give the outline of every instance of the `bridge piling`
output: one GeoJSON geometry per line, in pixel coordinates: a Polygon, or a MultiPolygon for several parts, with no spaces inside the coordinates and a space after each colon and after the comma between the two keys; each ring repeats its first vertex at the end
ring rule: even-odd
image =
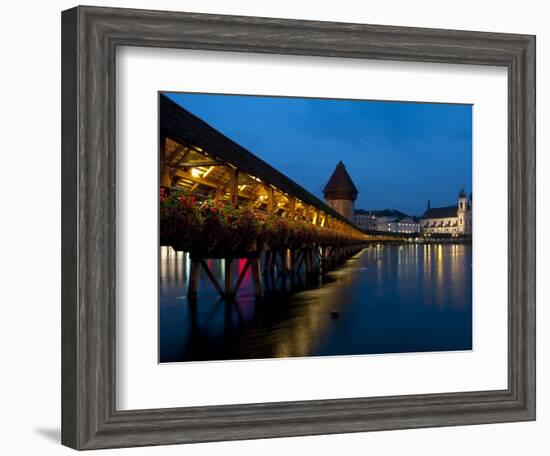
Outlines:
{"type": "Polygon", "coordinates": [[[197,292],[199,284],[200,270],[200,263],[198,259],[192,258],[190,266],[190,275],[188,289],[188,296],[192,298],[197,296],[197,292]]]}
{"type": "Polygon", "coordinates": [[[254,286],[256,297],[260,298],[264,296],[264,291],[263,287],[261,270],[260,265],[260,261],[259,257],[251,260],[251,266],[254,286]]]}

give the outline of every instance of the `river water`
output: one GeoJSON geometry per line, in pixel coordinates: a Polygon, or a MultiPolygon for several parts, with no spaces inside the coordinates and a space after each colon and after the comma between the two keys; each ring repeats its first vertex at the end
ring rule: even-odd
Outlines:
{"type": "MultiPolygon", "coordinates": [[[[470,350],[472,346],[472,247],[464,244],[426,245],[413,244],[401,246],[372,246],[365,249],[336,270],[306,287],[302,280],[278,280],[268,298],[261,301],[255,300],[250,273],[246,276],[236,302],[228,303],[221,300],[202,272],[197,303],[193,304],[186,297],[188,262],[182,254],[161,256],[160,264],[159,353],[160,362],[172,362],[263,358],[348,355],[459,350],[470,350]]],[[[220,279],[223,275],[220,260],[210,260],[209,265],[220,279]]],[[[244,266],[244,260],[236,263],[238,271],[244,266]]]]}

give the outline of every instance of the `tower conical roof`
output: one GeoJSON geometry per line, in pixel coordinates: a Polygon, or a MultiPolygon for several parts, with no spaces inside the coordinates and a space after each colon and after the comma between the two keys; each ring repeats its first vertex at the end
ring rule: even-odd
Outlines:
{"type": "Polygon", "coordinates": [[[325,199],[342,199],[355,200],[357,196],[358,192],[342,161],[339,161],[333,173],[329,179],[323,191],[325,199]]]}
{"type": "Polygon", "coordinates": [[[467,196],[466,192],[465,192],[464,188],[462,188],[459,194],[459,198],[466,198],[467,196]]]}

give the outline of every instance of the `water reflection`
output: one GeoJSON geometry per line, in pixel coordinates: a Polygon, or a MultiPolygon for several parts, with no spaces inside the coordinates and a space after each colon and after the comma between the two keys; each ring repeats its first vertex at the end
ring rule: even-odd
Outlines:
{"type": "MultiPolygon", "coordinates": [[[[308,281],[303,277],[265,279],[270,298],[260,301],[255,299],[250,270],[246,274],[237,301],[229,304],[221,299],[202,271],[198,302],[188,302],[186,295],[189,259],[184,255],[162,255],[160,267],[160,362],[171,362],[193,360],[208,360],[360,354],[471,349],[472,304],[471,245],[407,245],[402,246],[375,246],[365,249],[340,268],[324,277],[308,281]]],[[[209,264],[215,275],[221,277],[224,271],[220,260],[212,260],[209,264]]]]}

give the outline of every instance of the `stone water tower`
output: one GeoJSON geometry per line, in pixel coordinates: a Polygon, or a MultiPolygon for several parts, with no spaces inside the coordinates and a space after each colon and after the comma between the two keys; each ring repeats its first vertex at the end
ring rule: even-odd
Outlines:
{"type": "Polygon", "coordinates": [[[323,191],[325,200],[330,207],[351,221],[355,223],[355,201],[357,197],[358,191],[347,171],[345,165],[340,160],[327,183],[323,191]]]}

